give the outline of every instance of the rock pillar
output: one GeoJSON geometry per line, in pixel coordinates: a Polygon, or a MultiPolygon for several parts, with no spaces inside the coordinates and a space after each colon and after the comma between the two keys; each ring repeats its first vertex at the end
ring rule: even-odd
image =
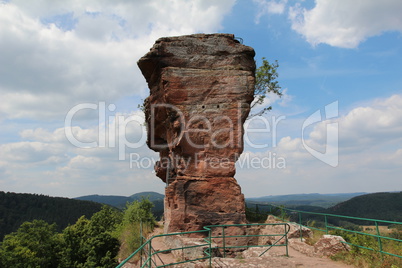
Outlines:
{"type": "Polygon", "coordinates": [[[243,124],[248,115],[254,92],[255,74],[254,50],[250,47],[243,45],[230,34],[196,34],[185,36],[160,38],[146,55],[139,60],[138,64],[150,88],[150,95],[145,101],[145,110],[148,133],[147,143],[150,148],[160,153],[160,160],[155,167],[156,174],[166,183],[165,198],[165,232],[175,232],[199,230],[205,225],[220,224],[237,224],[246,223],[244,197],[234,177],[235,173],[235,163],[243,150],[243,124]]]}

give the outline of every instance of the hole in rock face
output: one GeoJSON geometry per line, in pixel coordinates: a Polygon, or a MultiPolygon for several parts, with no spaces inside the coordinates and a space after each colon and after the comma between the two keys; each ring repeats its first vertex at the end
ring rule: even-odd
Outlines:
{"type": "Polygon", "coordinates": [[[202,105],[202,109],[206,108],[205,107],[205,105],[202,105]]]}
{"type": "Polygon", "coordinates": [[[217,108],[220,108],[220,105],[217,105],[217,108]]]}

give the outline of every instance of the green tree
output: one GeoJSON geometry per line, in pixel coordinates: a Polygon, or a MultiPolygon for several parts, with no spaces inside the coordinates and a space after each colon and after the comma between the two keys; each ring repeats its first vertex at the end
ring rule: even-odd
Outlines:
{"type": "Polygon", "coordinates": [[[63,253],[63,261],[61,265],[63,267],[113,267],[117,265],[116,257],[119,249],[120,244],[119,241],[115,235],[115,230],[121,223],[121,213],[110,207],[104,206],[101,211],[98,212],[93,215],[90,220],[86,219],[84,215],[73,225],[68,227],[63,231],[63,235],[66,247],[63,253]]]}
{"type": "Polygon", "coordinates": [[[119,229],[119,234],[121,246],[121,250],[118,256],[123,259],[133,252],[145,241],[144,237],[152,231],[156,223],[154,215],[152,213],[153,203],[147,199],[143,199],[140,201],[135,201],[131,203],[127,203],[124,212],[122,223],[119,229]]]}
{"type": "Polygon", "coordinates": [[[63,235],[66,245],[65,249],[63,253],[63,267],[72,267],[80,265],[86,262],[88,252],[90,251],[90,246],[86,243],[89,238],[89,232],[88,232],[90,221],[83,216],[81,216],[74,225],[69,226],[63,230],[63,235]]]}
{"type": "Polygon", "coordinates": [[[135,222],[139,223],[141,222],[145,224],[149,224],[152,228],[155,226],[155,217],[152,212],[152,209],[154,205],[149,199],[142,198],[142,200],[140,201],[135,201],[131,203],[127,203],[123,218],[123,223],[131,223],[135,222]]]}
{"type": "Polygon", "coordinates": [[[281,88],[278,81],[276,79],[278,78],[278,74],[277,70],[279,66],[278,61],[271,63],[263,57],[262,60],[262,65],[257,68],[255,74],[255,81],[254,100],[251,106],[251,109],[257,109],[259,105],[263,105],[260,110],[253,114],[249,115],[249,118],[260,115],[262,115],[266,112],[271,110],[273,106],[264,106],[264,101],[268,94],[272,93],[278,95],[280,98],[282,95],[281,88]]]}
{"type": "Polygon", "coordinates": [[[42,220],[35,220],[31,222],[25,222],[20,226],[16,232],[6,235],[0,247],[0,267],[29,268],[36,268],[57,267],[61,259],[61,251],[64,245],[62,237],[56,231],[56,224],[49,224],[42,220]]]}

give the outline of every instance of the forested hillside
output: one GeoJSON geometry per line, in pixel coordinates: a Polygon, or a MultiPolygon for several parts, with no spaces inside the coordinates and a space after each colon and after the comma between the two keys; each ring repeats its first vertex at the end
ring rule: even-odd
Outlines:
{"type": "Polygon", "coordinates": [[[392,193],[387,192],[385,193],[376,193],[358,196],[353,198],[349,200],[338,204],[328,209],[327,213],[350,216],[394,221],[402,222],[402,192],[398,192],[392,193]]]}
{"type": "MultiPolygon", "coordinates": [[[[295,204],[282,204],[283,207],[307,212],[322,213],[349,216],[353,217],[402,222],[402,192],[384,192],[380,193],[374,193],[356,196],[346,201],[337,204],[326,209],[322,207],[304,205],[303,201],[299,203],[295,202],[295,204]]],[[[278,213],[278,204],[266,202],[247,201],[246,204],[248,214],[253,216],[255,214],[266,214],[272,212],[278,213]]],[[[328,219],[329,223],[336,225],[341,225],[353,223],[359,225],[367,225],[371,222],[358,220],[332,217],[328,219]]],[[[323,223],[324,219],[322,215],[320,215],[305,213],[303,217],[306,225],[308,221],[314,221],[323,223]]],[[[292,221],[298,221],[298,213],[289,213],[290,219],[292,221]]]]}
{"type": "Polygon", "coordinates": [[[77,200],[91,201],[95,202],[109,205],[113,206],[117,208],[124,208],[127,202],[132,202],[131,198],[129,197],[124,196],[104,195],[86,195],[88,196],[84,196],[73,198],[77,200]]]}
{"type": "Polygon", "coordinates": [[[153,204],[147,199],[128,204],[123,212],[110,206],[103,205],[101,210],[93,214],[91,218],[83,216],[60,232],[56,231],[56,224],[50,224],[42,220],[25,221],[16,231],[6,235],[0,245],[0,267],[22,267],[59,268],[86,267],[109,268],[118,266],[118,259],[124,259],[138,248],[141,242],[141,233],[145,236],[152,231],[156,223],[151,211],[153,204]]]}
{"type": "Polygon", "coordinates": [[[92,201],[96,202],[110,205],[121,209],[125,207],[127,202],[140,201],[144,198],[145,198],[152,202],[157,201],[163,201],[164,197],[164,195],[154,192],[139,192],[141,193],[137,193],[130,196],[125,196],[103,195],[90,195],[78,197],[74,198],[80,200],[92,201]]]}
{"type": "Polygon", "coordinates": [[[73,224],[84,214],[88,219],[95,213],[101,210],[102,205],[94,202],[77,200],[67,198],[51,197],[43,195],[31,194],[24,194],[5,192],[0,191],[0,241],[3,239],[4,235],[16,231],[21,224],[26,221],[39,220],[44,220],[50,224],[55,223],[57,224],[57,231],[61,231],[70,224],[73,224]]]}
{"type": "Polygon", "coordinates": [[[356,196],[362,195],[367,193],[359,192],[354,193],[349,193],[327,194],[312,193],[310,194],[300,194],[282,195],[278,195],[266,196],[255,198],[246,198],[246,201],[257,203],[265,203],[278,205],[282,205],[294,208],[300,206],[308,206],[317,207],[328,208],[335,205],[339,203],[350,199],[356,196]]]}
{"type": "Polygon", "coordinates": [[[153,203],[154,207],[152,208],[152,212],[158,220],[162,217],[164,209],[164,195],[156,192],[141,192],[128,196],[124,196],[102,195],[90,195],[74,198],[80,200],[84,200],[96,202],[113,206],[120,209],[125,209],[127,202],[131,203],[134,201],[140,201],[143,199],[147,199],[153,203]]]}

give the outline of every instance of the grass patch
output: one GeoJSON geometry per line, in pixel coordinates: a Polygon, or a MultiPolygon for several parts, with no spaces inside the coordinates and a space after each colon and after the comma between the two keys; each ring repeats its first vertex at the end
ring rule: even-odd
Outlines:
{"type": "Polygon", "coordinates": [[[322,236],[326,234],[324,231],[314,230],[313,231],[313,235],[314,236],[305,238],[306,245],[307,244],[312,246],[322,238],[322,236]]]}
{"type": "MultiPolygon", "coordinates": [[[[377,238],[358,234],[354,234],[343,232],[336,232],[335,234],[343,237],[347,242],[373,249],[373,250],[366,249],[355,246],[351,246],[351,251],[339,253],[333,256],[332,259],[337,261],[341,261],[347,264],[357,266],[355,267],[370,268],[402,268],[402,258],[380,253],[374,250],[379,250],[380,248],[379,243],[377,238]]],[[[391,254],[402,255],[402,242],[384,239],[381,239],[382,246],[382,250],[391,254]]],[[[391,232],[390,237],[402,235],[402,233],[395,234],[391,232]]]]}

